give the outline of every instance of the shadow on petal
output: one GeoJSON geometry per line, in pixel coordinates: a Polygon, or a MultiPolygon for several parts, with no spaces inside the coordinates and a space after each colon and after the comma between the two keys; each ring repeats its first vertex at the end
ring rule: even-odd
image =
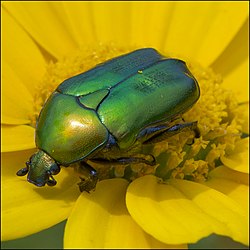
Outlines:
{"type": "Polygon", "coordinates": [[[145,231],[161,241],[170,244],[193,243],[204,237],[214,233],[230,236],[235,240],[248,245],[248,224],[245,211],[237,202],[225,195],[204,185],[189,181],[173,179],[164,184],[160,184],[156,177],[152,176],[144,176],[133,181],[129,186],[126,197],[126,202],[128,210],[133,218],[145,231]]]}
{"type": "Polygon", "coordinates": [[[73,209],[66,225],[64,241],[64,247],[67,248],[152,248],[159,248],[164,249],[168,248],[172,249],[177,248],[186,248],[186,245],[167,245],[161,242],[144,232],[135,222],[128,213],[125,202],[125,196],[128,184],[127,180],[115,178],[115,179],[100,181],[97,185],[96,190],[90,194],[82,193],[73,209]]]}
{"type": "Polygon", "coordinates": [[[74,173],[74,169],[62,169],[57,179],[58,183],[56,187],[37,187],[27,182],[26,177],[20,177],[16,176],[16,171],[25,166],[25,163],[34,150],[9,153],[2,153],[2,234],[3,240],[8,240],[25,236],[45,229],[67,218],[71,210],[71,209],[80,193],[76,184],[77,177],[74,173]]]}

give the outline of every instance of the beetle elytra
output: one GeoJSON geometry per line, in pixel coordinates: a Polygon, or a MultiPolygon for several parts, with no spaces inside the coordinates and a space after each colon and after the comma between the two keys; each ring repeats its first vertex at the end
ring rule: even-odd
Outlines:
{"type": "Polygon", "coordinates": [[[37,122],[35,139],[38,150],[26,164],[26,167],[19,170],[16,175],[22,176],[28,174],[28,181],[38,186],[56,185],[53,175],[59,174],[60,166],[68,166],[79,161],[81,167],[89,170],[91,181],[82,180],[79,186],[81,191],[89,191],[94,188],[98,179],[97,171],[88,163],[92,161],[107,162],[122,164],[131,164],[140,162],[151,165],[155,163],[154,156],[152,161],[146,160],[144,156],[138,157],[132,154],[130,149],[138,145],[160,141],[169,136],[177,133],[188,127],[197,131],[197,122],[178,124],[172,123],[194,105],[199,98],[200,93],[198,83],[183,61],[165,57],[152,48],[143,48],[112,59],[100,64],[88,71],[72,77],[61,83],[51,95],[42,108],[37,122]]]}

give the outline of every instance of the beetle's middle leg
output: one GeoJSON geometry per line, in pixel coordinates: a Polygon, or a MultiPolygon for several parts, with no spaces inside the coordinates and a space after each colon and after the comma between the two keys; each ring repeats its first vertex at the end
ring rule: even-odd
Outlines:
{"type": "Polygon", "coordinates": [[[78,183],[80,191],[82,192],[84,191],[89,192],[95,188],[98,180],[98,175],[96,170],[84,161],[81,161],[79,167],[79,171],[84,173],[87,169],[89,173],[89,175],[87,179],[80,177],[81,181],[82,182],[78,183]]]}
{"type": "Polygon", "coordinates": [[[200,132],[197,126],[197,121],[193,122],[188,122],[186,123],[173,125],[172,127],[168,127],[167,125],[161,125],[153,127],[150,127],[145,129],[140,132],[137,138],[140,142],[141,140],[143,144],[148,144],[153,143],[160,142],[170,137],[183,131],[187,129],[189,129],[193,131],[196,138],[200,137],[200,132]]]}
{"type": "Polygon", "coordinates": [[[138,157],[132,156],[126,157],[114,158],[110,159],[102,158],[94,158],[90,160],[93,162],[104,164],[110,164],[125,165],[130,164],[143,163],[152,166],[156,165],[156,161],[154,156],[152,155],[141,155],[138,157]],[[146,159],[146,157],[150,157],[150,159],[146,159]]]}

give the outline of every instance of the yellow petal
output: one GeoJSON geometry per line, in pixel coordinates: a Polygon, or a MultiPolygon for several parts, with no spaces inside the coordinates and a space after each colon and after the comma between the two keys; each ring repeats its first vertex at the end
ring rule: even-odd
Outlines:
{"type": "Polygon", "coordinates": [[[20,124],[27,124],[31,121],[30,120],[22,118],[16,118],[8,115],[4,115],[2,114],[1,120],[1,124],[17,125],[20,124]]]}
{"type": "MultiPolygon", "coordinates": [[[[33,94],[35,91],[36,86],[40,83],[42,77],[45,72],[45,67],[46,63],[39,49],[33,40],[28,35],[17,23],[4,8],[1,9],[2,19],[2,49],[4,62],[7,62],[12,69],[20,80],[26,87],[28,91],[33,94]]],[[[11,76],[7,75],[7,79],[4,80],[3,84],[7,85],[12,87],[12,92],[16,92],[19,90],[12,86],[11,76]]],[[[36,30],[39,30],[38,26],[36,30]]]]}
{"type": "Polygon", "coordinates": [[[241,117],[243,120],[242,128],[242,132],[247,133],[245,134],[249,134],[249,101],[244,103],[243,103],[238,107],[239,109],[239,113],[241,116],[241,117]]]}
{"type": "MultiPolygon", "coordinates": [[[[131,32],[131,42],[136,44],[150,47],[154,47],[161,50],[163,49],[166,41],[166,35],[168,34],[168,30],[171,24],[172,24],[171,20],[176,4],[175,2],[171,2],[157,1],[153,2],[147,1],[142,2],[138,1],[131,1],[131,23],[132,23],[131,27],[124,27],[127,32],[131,32]]],[[[172,52],[168,49],[166,49],[167,52],[172,52]]]]}
{"type": "Polygon", "coordinates": [[[34,128],[24,125],[13,126],[1,125],[2,140],[1,141],[2,152],[7,152],[23,150],[35,148],[35,140],[34,136],[35,132],[34,128]]]}
{"type": "Polygon", "coordinates": [[[220,158],[222,163],[228,167],[241,172],[245,173],[249,173],[249,137],[247,137],[241,140],[236,143],[234,152],[227,156],[228,155],[223,156],[220,158]]]}
{"type": "Polygon", "coordinates": [[[79,195],[79,191],[76,183],[78,180],[77,176],[74,174],[74,170],[70,168],[67,169],[63,168],[59,174],[55,178],[58,184],[54,187],[37,187],[27,182],[25,177],[18,177],[15,173],[21,168],[25,166],[25,163],[34,152],[30,150],[26,151],[11,153],[3,153],[1,166],[2,170],[2,212],[1,216],[2,228],[2,240],[8,240],[26,236],[50,227],[66,219],[71,211],[72,206],[79,195]]]}
{"type": "Polygon", "coordinates": [[[158,241],[151,236],[147,234],[133,221],[126,208],[125,201],[125,195],[128,184],[128,182],[123,179],[113,179],[109,180],[105,180],[98,183],[95,191],[92,194],[84,193],[80,196],[75,205],[67,222],[65,231],[64,242],[64,247],[67,248],[145,248],[159,248],[163,249],[168,248],[182,248],[186,245],[169,246],[158,241]]]}
{"type": "Polygon", "coordinates": [[[229,74],[224,77],[223,86],[227,87],[227,89],[231,89],[233,90],[238,101],[241,102],[249,101],[249,59],[247,58],[242,62],[237,65],[229,74]]]}
{"type": "Polygon", "coordinates": [[[114,42],[123,45],[128,45],[130,40],[130,30],[131,26],[130,11],[130,2],[98,2],[92,1],[91,5],[93,20],[93,24],[95,28],[94,31],[99,42],[114,42]]]}
{"type": "Polygon", "coordinates": [[[225,194],[231,198],[236,201],[243,207],[246,212],[246,213],[248,217],[249,211],[249,175],[245,173],[238,172],[224,166],[221,166],[214,169],[214,170],[209,173],[209,177],[208,181],[204,183],[204,184],[225,194]]]}
{"type": "Polygon", "coordinates": [[[65,55],[70,52],[76,48],[76,43],[73,38],[68,22],[65,11],[61,2],[5,2],[4,6],[15,18],[22,26],[35,40],[39,44],[46,50],[50,53],[57,58],[65,55]]]}
{"type": "Polygon", "coordinates": [[[164,49],[179,55],[183,55],[199,62],[203,65],[206,66],[210,65],[223,51],[241,27],[248,16],[248,2],[201,2],[196,1],[192,2],[176,2],[172,12],[171,13],[164,23],[158,23],[154,25],[164,25],[166,28],[165,45],[164,49]]]}
{"type": "Polygon", "coordinates": [[[159,184],[155,176],[145,176],[135,180],[130,184],[127,192],[126,201],[129,212],[133,218],[145,231],[153,236],[160,241],[171,244],[179,244],[184,242],[193,243],[210,234],[215,233],[232,237],[234,240],[242,242],[244,244],[248,244],[248,225],[247,218],[243,209],[234,201],[225,195],[215,190],[200,184],[189,181],[173,179],[166,184],[159,184]]]}
{"type": "Polygon", "coordinates": [[[235,92],[237,100],[241,102],[249,101],[249,51],[248,53],[249,47],[249,19],[247,19],[242,27],[232,40],[228,46],[223,52],[211,66],[216,72],[221,74],[223,78],[222,86],[228,89],[232,89],[235,92]]]}
{"type": "Polygon", "coordinates": [[[15,71],[4,61],[2,68],[3,70],[3,82],[1,90],[2,90],[2,116],[1,123],[8,124],[26,124],[30,122],[29,118],[33,111],[33,99],[30,93],[25,86],[20,80],[15,71]]]}
{"type": "Polygon", "coordinates": [[[94,24],[92,20],[92,15],[91,17],[92,12],[91,3],[89,2],[62,2],[66,14],[70,24],[72,33],[75,38],[75,39],[79,45],[84,44],[89,44],[96,43],[97,41],[94,24]]]}
{"type": "Polygon", "coordinates": [[[249,176],[248,174],[236,171],[233,170],[225,166],[221,166],[216,168],[209,173],[209,176],[212,178],[223,178],[227,180],[239,183],[246,185],[249,185],[249,176]]]}

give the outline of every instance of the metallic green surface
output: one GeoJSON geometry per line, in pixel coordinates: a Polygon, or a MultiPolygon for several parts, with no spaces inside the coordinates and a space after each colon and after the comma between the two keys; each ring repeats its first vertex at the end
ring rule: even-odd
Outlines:
{"type": "Polygon", "coordinates": [[[110,60],[105,62],[86,72],[73,77],[66,80],[58,87],[58,91],[62,93],[76,96],[85,95],[96,91],[102,89],[108,89],[125,79],[136,73],[138,70],[142,70],[147,67],[157,62],[163,58],[156,50],[150,48],[137,50],[133,52],[110,60]]]}
{"type": "Polygon", "coordinates": [[[56,160],[58,162],[62,164],[68,164],[79,160],[87,156],[106,142],[108,137],[108,132],[96,115],[95,111],[85,108],[78,102],[76,97],[62,94],[54,92],[49,99],[42,110],[37,124],[36,137],[36,143],[38,148],[43,150],[56,160]]]}
{"type": "Polygon", "coordinates": [[[176,59],[165,58],[152,48],[138,50],[105,62],[86,72],[64,81],[50,97],[44,106],[38,119],[36,131],[36,145],[41,151],[32,156],[26,168],[22,168],[17,173],[18,177],[28,173],[28,180],[38,186],[57,184],[52,175],[56,175],[60,170],[60,165],[68,165],[74,162],[93,158],[94,154],[108,158],[118,158],[134,144],[139,133],[143,130],[142,134],[153,132],[147,128],[157,125],[168,126],[170,122],[188,110],[199,99],[199,86],[184,62],[176,59]]]}
{"type": "Polygon", "coordinates": [[[105,90],[100,90],[84,96],[80,97],[79,96],[79,101],[85,106],[88,108],[91,108],[96,110],[97,107],[109,92],[108,90],[104,89],[105,90]]]}
{"type": "Polygon", "coordinates": [[[191,107],[199,99],[199,88],[197,82],[188,70],[184,62],[174,59],[167,59],[159,62],[146,69],[141,72],[134,75],[119,84],[110,90],[110,93],[101,104],[98,110],[99,115],[101,120],[118,141],[120,148],[125,149],[132,145],[141,129],[155,123],[165,120],[170,120],[174,117],[183,113],[191,107]]]}
{"type": "Polygon", "coordinates": [[[42,151],[39,151],[33,155],[30,160],[28,176],[28,181],[38,186],[43,186],[49,179],[49,175],[48,177],[47,171],[50,171],[51,168],[55,162],[51,157],[42,151]]]}

